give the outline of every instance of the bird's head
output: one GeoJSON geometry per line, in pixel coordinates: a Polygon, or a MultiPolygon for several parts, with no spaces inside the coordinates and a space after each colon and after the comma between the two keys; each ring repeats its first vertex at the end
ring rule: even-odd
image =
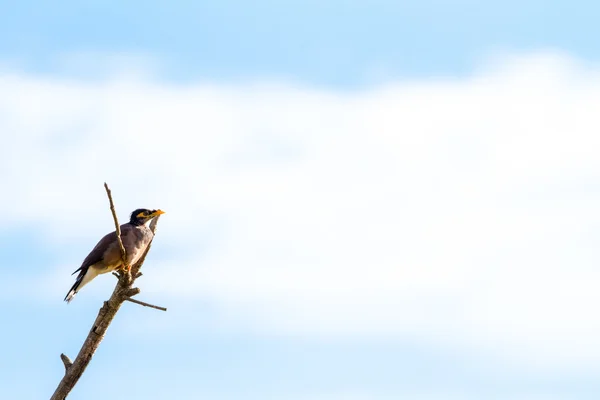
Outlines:
{"type": "Polygon", "coordinates": [[[154,218],[164,213],[164,211],[160,210],[137,209],[131,213],[130,223],[134,225],[143,225],[149,222],[154,218]]]}

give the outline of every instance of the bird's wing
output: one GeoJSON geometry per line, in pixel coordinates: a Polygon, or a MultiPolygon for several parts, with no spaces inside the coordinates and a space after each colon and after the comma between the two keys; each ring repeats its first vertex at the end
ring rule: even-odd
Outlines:
{"type": "MultiPolygon", "coordinates": [[[[104,254],[104,262],[105,266],[116,266],[122,263],[122,257],[120,249],[115,234],[113,240],[108,246],[104,254]]],[[[121,232],[121,239],[127,254],[128,261],[132,260],[131,259],[130,251],[128,248],[128,243],[135,234],[136,228],[131,224],[127,223],[120,226],[121,232]]]]}
{"type": "Polygon", "coordinates": [[[117,240],[116,236],[116,232],[111,232],[103,237],[97,244],[84,260],[82,264],[72,275],[80,271],[84,271],[90,266],[102,261],[104,258],[105,253],[111,244],[117,240]]]}

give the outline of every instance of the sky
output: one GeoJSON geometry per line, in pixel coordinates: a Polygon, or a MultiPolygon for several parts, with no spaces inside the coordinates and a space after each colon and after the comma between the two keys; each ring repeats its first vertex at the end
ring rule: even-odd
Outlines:
{"type": "Polygon", "coordinates": [[[599,398],[600,346],[598,243],[600,239],[600,122],[600,53],[595,42],[599,4],[582,1],[334,1],[224,2],[11,2],[0,15],[0,208],[4,212],[0,232],[0,301],[4,306],[0,342],[0,399],[49,399],[64,372],[59,353],[75,357],[101,306],[115,287],[114,276],[102,276],[87,285],[68,306],[63,299],[73,282],[72,274],[99,239],[114,228],[102,183],[109,183],[121,222],[138,207],[165,209],[140,279],[138,299],[169,308],[167,313],[124,303],[90,365],[69,398],[351,400],[573,400],[599,398]]]}

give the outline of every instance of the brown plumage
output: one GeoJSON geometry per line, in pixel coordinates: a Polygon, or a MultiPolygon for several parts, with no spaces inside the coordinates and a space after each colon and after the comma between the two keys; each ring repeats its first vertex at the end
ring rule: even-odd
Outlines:
{"type": "MultiPolygon", "coordinates": [[[[113,271],[123,267],[123,264],[118,242],[116,232],[111,232],[103,237],[85,259],[80,267],[73,274],[80,272],[75,282],[66,296],[65,301],[70,302],[78,291],[98,275],[113,271]]],[[[154,236],[147,224],[154,218],[164,213],[160,210],[137,209],[131,214],[131,218],[129,222],[120,226],[121,232],[121,237],[127,256],[127,264],[131,266],[137,262],[154,236]]]]}

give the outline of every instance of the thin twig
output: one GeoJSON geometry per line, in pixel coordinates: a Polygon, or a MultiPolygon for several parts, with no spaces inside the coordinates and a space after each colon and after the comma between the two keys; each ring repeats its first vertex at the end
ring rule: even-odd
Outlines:
{"type": "Polygon", "coordinates": [[[126,298],[125,300],[133,303],[138,304],[143,306],[152,308],[164,311],[167,311],[167,308],[159,306],[154,305],[147,303],[131,298],[126,298]]]}
{"type": "Polygon", "coordinates": [[[120,224],[119,224],[115,209],[114,204],[112,197],[111,191],[105,181],[104,185],[108,198],[109,198],[110,208],[113,218],[115,226],[115,229],[123,263],[125,270],[129,270],[130,268],[127,261],[127,257],[126,250],[124,247],[121,236],[120,224]]]}

